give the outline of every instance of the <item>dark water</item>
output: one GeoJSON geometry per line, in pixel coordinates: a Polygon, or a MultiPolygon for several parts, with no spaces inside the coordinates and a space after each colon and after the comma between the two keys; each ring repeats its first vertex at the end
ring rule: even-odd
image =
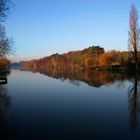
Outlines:
{"type": "Polygon", "coordinates": [[[56,140],[95,140],[111,139],[122,140],[140,140],[140,100],[139,94],[140,92],[139,85],[139,74],[131,75],[115,73],[108,73],[94,72],[90,73],[86,72],[80,72],[67,73],[55,71],[41,72],[43,74],[17,70],[12,70],[10,75],[8,77],[8,83],[5,85],[0,85],[0,132],[1,138],[6,139],[23,140],[21,139],[56,140]]]}

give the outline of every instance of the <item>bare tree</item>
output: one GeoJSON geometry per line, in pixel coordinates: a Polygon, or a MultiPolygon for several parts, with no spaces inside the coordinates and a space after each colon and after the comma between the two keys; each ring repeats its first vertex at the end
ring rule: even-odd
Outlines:
{"type": "Polygon", "coordinates": [[[8,38],[6,36],[5,30],[4,26],[0,25],[0,57],[2,57],[6,55],[10,54],[12,46],[11,48],[11,45],[12,41],[8,38]]]}
{"type": "Polygon", "coordinates": [[[138,13],[136,8],[135,5],[132,4],[130,14],[130,24],[129,22],[130,26],[129,24],[130,28],[130,31],[128,32],[129,34],[128,46],[132,53],[134,61],[135,61],[135,68],[137,71],[138,67],[138,53],[140,42],[140,31],[138,23],[138,13]]]}
{"type": "Polygon", "coordinates": [[[5,21],[6,17],[7,17],[10,6],[11,1],[9,0],[0,0],[0,22],[1,22],[5,21]]]}
{"type": "Polygon", "coordinates": [[[9,39],[6,35],[4,23],[5,19],[6,20],[9,10],[11,2],[11,0],[0,0],[0,58],[4,56],[9,54],[10,53],[12,49],[11,50],[12,40],[9,39]]]}

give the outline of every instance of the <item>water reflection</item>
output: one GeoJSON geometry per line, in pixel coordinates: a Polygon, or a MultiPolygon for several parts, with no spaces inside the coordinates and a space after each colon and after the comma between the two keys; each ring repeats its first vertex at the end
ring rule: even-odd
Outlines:
{"type": "Polygon", "coordinates": [[[104,85],[107,85],[112,84],[117,81],[123,82],[125,80],[131,78],[127,73],[118,73],[110,72],[110,73],[106,71],[92,71],[88,70],[86,71],[82,71],[78,69],[29,69],[25,68],[27,69],[20,69],[23,70],[32,71],[34,73],[38,72],[45,75],[52,77],[56,79],[60,79],[62,81],[68,80],[76,86],[79,86],[81,81],[89,85],[89,86],[100,87],[104,85]]]}
{"type": "Polygon", "coordinates": [[[1,76],[0,77],[0,85],[7,84],[7,77],[3,75],[1,76]]]}
{"type": "Polygon", "coordinates": [[[129,86],[128,91],[128,98],[129,110],[130,116],[129,114],[130,119],[130,123],[132,128],[132,130],[136,130],[138,121],[137,120],[138,112],[140,112],[140,84],[139,86],[140,77],[138,73],[134,74],[126,73],[113,72],[101,71],[84,71],[84,72],[79,70],[61,69],[27,69],[35,73],[36,72],[52,77],[56,79],[60,79],[63,83],[65,80],[69,80],[69,83],[74,85],[76,86],[80,86],[81,82],[83,82],[89,85],[94,87],[99,88],[104,85],[109,86],[109,85],[113,85],[114,83],[118,83],[115,85],[119,88],[124,88],[124,84],[127,80],[128,81],[130,85],[131,82],[131,86],[129,86]]]}
{"type": "Polygon", "coordinates": [[[136,130],[137,124],[137,120],[138,112],[140,112],[140,89],[139,91],[140,87],[138,79],[138,75],[137,72],[134,76],[132,84],[129,88],[128,93],[129,108],[130,114],[130,123],[132,127],[133,130],[136,130]]]}
{"type": "MultiPolygon", "coordinates": [[[[86,138],[87,135],[91,138],[108,139],[120,139],[120,137],[123,139],[133,139],[133,135],[131,132],[131,128],[138,129],[139,128],[137,123],[138,119],[137,117],[138,113],[137,107],[138,101],[139,86],[138,82],[140,78],[138,74],[136,75],[132,75],[125,73],[93,71],[87,71],[69,70],[47,69],[45,70],[41,69],[31,70],[33,72],[39,72],[47,76],[39,75],[41,74],[34,74],[30,72],[26,72],[14,70],[8,78],[9,82],[9,93],[12,98],[12,108],[14,104],[15,111],[16,133],[16,137],[20,137],[19,139],[24,136],[29,138],[28,136],[34,137],[38,137],[42,136],[57,139],[66,139],[70,137],[69,139],[74,139],[75,136],[78,139],[86,138]],[[130,118],[131,126],[129,126],[129,116],[130,118]],[[129,101],[129,110],[128,112],[128,99],[129,101]],[[52,78],[59,79],[60,80],[56,80],[52,78]],[[128,92],[128,86],[129,88],[129,95],[128,92]],[[47,77],[49,76],[53,78],[47,77]]],[[[137,133],[137,139],[140,135],[137,133]]]]}
{"type": "Polygon", "coordinates": [[[10,121],[10,116],[9,118],[10,114],[9,116],[10,110],[10,98],[7,94],[7,90],[5,86],[4,85],[0,85],[0,138],[6,139],[10,137],[12,133],[11,129],[12,131],[12,129],[10,121]]]}

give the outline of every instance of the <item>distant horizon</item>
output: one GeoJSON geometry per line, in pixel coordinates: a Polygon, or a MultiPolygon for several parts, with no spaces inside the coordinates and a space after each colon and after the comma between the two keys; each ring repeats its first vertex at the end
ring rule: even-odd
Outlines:
{"type": "MultiPolygon", "coordinates": [[[[60,53],[58,52],[46,55],[47,56],[42,56],[38,57],[40,56],[36,57],[32,57],[26,58],[28,57],[19,59],[18,58],[16,61],[16,56],[10,56],[11,61],[14,62],[27,61],[33,60],[36,59],[36,60],[41,59],[45,57],[48,57],[54,54],[57,54],[62,55],[66,53],[73,52],[80,51],[84,49],[88,48],[91,46],[87,47],[77,50],[71,50],[66,52],[60,53]],[[13,59],[14,57],[15,59],[13,59]]],[[[105,50],[105,52],[112,51],[118,51],[120,50],[105,50]]],[[[121,52],[126,52],[130,50],[123,50],[123,51],[119,51],[121,52]]],[[[100,45],[100,47],[101,47],[101,46],[100,45]]]]}
{"type": "MultiPolygon", "coordinates": [[[[43,56],[34,57],[32,56],[28,58],[29,57],[24,58],[24,57],[19,59],[19,57],[16,61],[16,57],[18,57],[16,55],[10,56],[11,61],[14,62],[27,61],[33,60],[36,59],[40,59],[46,57],[48,57],[54,54],[57,54],[62,55],[66,53],[78,51],[80,51],[87,48],[92,47],[90,46],[87,47],[75,50],[70,50],[66,52],[59,53],[59,52],[54,53],[43,56]]],[[[124,50],[119,50],[112,49],[108,50],[105,50],[105,52],[112,51],[116,51],[125,52],[130,51],[128,49],[124,50]]],[[[100,46],[98,45],[97,45],[96,46],[100,46]]],[[[94,46],[96,45],[92,45],[94,46]]],[[[100,47],[102,47],[101,45],[100,47]]]]}
{"type": "MultiPolygon", "coordinates": [[[[14,6],[6,22],[6,28],[7,34],[10,38],[12,36],[15,42],[15,55],[11,56],[12,61],[16,61],[33,59],[37,59],[51,55],[57,53],[61,54],[66,53],[70,51],[75,51],[90,47],[91,46],[99,46],[103,47],[106,51],[111,50],[124,51],[128,51],[127,47],[129,24],[129,14],[132,2],[132,0],[128,0],[120,1],[122,0],[114,1],[110,0],[104,1],[86,0],[88,1],[80,0],[35,0],[37,1],[31,0],[30,1],[24,0],[25,1],[12,0],[14,6]]],[[[140,1],[134,0],[134,4],[135,4],[140,16],[140,8],[137,6],[140,5],[140,1]]]]}
{"type": "MultiPolygon", "coordinates": [[[[27,61],[38,60],[46,57],[50,57],[52,55],[57,54],[61,55],[66,54],[70,52],[74,52],[81,51],[85,49],[89,49],[87,48],[92,47],[95,45],[87,47],[86,47],[82,49],[78,50],[72,50],[67,52],[61,53],[58,52],[44,56],[40,57],[35,57],[25,58],[18,60],[13,60],[10,62],[14,63],[18,63],[22,61],[27,61]]],[[[115,50],[105,50],[104,48],[106,54],[106,52],[109,52],[113,51],[120,52],[130,52],[130,50],[122,50],[124,51],[117,50],[113,49],[115,50]]],[[[96,45],[102,48],[104,47],[102,47],[98,45],[96,45]]]]}

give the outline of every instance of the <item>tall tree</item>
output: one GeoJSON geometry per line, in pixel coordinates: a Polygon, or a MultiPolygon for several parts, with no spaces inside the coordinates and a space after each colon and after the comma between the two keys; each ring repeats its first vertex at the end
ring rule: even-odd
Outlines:
{"type": "Polygon", "coordinates": [[[5,21],[8,14],[8,13],[10,6],[11,1],[9,0],[0,0],[0,22],[1,22],[5,21]]]}
{"type": "Polygon", "coordinates": [[[130,20],[129,27],[130,25],[129,35],[128,46],[132,53],[135,63],[135,68],[137,71],[138,67],[138,53],[140,42],[140,31],[138,23],[138,13],[136,8],[134,4],[132,4],[130,14],[130,20]]]}
{"type": "Polygon", "coordinates": [[[5,31],[5,29],[3,25],[0,25],[0,57],[2,57],[10,53],[11,51],[11,43],[12,41],[11,42],[9,38],[7,38],[5,31]]]}
{"type": "Polygon", "coordinates": [[[0,57],[2,57],[10,53],[11,51],[11,46],[12,40],[9,39],[6,35],[5,29],[4,22],[6,19],[9,11],[11,0],[0,0],[0,57]]]}

